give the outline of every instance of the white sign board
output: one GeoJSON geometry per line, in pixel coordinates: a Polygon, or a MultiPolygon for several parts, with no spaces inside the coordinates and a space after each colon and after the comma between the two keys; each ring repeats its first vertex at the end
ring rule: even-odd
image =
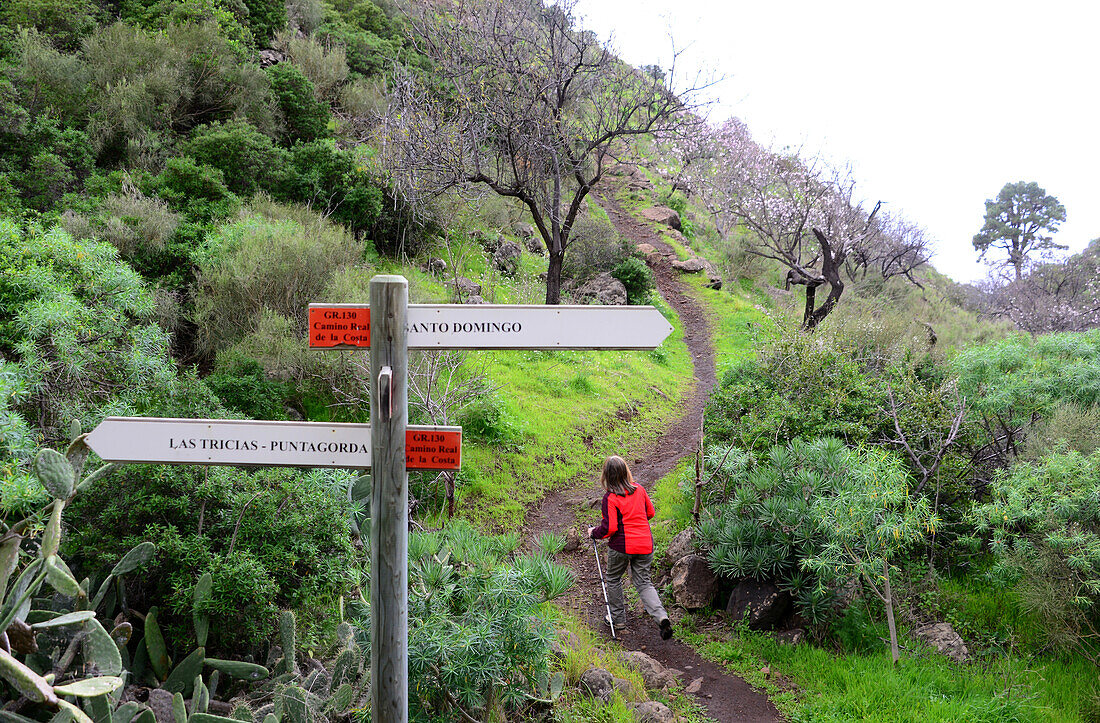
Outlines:
{"type": "MultiPolygon", "coordinates": [[[[674,330],[658,309],[651,306],[618,306],[409,304],[407,314],[408,348],[439,349],[654,349],[674,330]]],[[[356,348],[369,346],[369,307],[361,304],[311,304],[309,308],[309,344],[311,348],[356,348]]]]}
{"type": "MultiPolygon", "coordinates": [[[[86,438],[87,445],[105,461],[135,463],[362,468],[371,468],[371,425],[301,422],[125,417],[107,417],[86,438]]],[[[410,425],[407,431],[406,455],[409,469],[457,469],[460,464],[461,446],[461,428],[410,425]]]]}

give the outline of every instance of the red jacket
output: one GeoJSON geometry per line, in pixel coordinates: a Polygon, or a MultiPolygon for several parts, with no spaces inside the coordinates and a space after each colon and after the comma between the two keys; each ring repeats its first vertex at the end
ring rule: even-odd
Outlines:
{"type": "Polygon", "coordinates": [[[625,495],[606,493],[602,501],[602,523],[590,534],[593,539],[608,538],[610,548],[626,554],[648,554],[653,552],[654,545],[649,520],[655,516],[655,509],[645,489],[639,485],[635,485],[634,490],[625,495]]]}

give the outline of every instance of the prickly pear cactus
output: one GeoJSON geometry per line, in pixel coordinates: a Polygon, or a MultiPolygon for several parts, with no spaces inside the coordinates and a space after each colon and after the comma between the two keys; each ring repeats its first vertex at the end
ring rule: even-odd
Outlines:
{"type": "Polygon", "coordinates": [[[52,449],[43,449],[38,455],[35,461],[35,470],[40,482],[55,499],[65,500],[72,495],[75,483],[75,473],[73,467],[65,456],[52,449]]]}

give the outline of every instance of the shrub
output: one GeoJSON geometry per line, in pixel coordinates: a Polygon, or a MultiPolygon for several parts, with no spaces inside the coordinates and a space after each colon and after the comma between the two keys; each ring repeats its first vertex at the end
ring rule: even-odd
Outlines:
{"type": "Polygon", "coordinates": [[[153,185],[156,194],[166,201],[171,209],[201,223],[206,223],[229,216],[236,208],[239,199],[226,186],[223,172],[215,167],[198,163],[193,159],[185,156],[168,159],[164,169],[156,178],[153,185]]]}
{"type": "Polygon", "coordinates": [[[7,0],[0,9],[0,24],[13,28],[34,28],[48,37],[53,45],[60,50],[71,52],[78,49],[83,38],[96,29],[99,10],[90,0],[7,0]]]}
{"type": "Polygon", "coordinates": [[[357,232],[370,227],[379,216],[382,205],[382,192],[357,165],[351,151],[338,151],[329,143],[322,141],[296,144],[290,153],[290,163],[284,178],[277,191],[283,199],[305,203],[344,223],[357,232]]]}
{"type": "Polygon", "coordinates": [[[1100,449],[1100,404],[1087,408],[1082,408],[1072,403],[1062,403],[1056,406],[1048,418],[1033,426],[1027,436],[1024,457],[1034,460],[1048,453],[1056,451],[1076,451],[1087,456],[1100,449]]]}
{"type": "Polygon", "coordinates": [[[264,44],[269,41],[281,30],[287,26],[287,15],[284,0],[242,0],[247,10],[248,24],[257,40],[264,44]]]}
{"type": "Polygon", "coordinates": [[[622,282],[626,289],[628,304],[644,304],[648,299],[651,292],[655,286],[653,272],[644,261],[635,257],[630,257],[617,266],[612,272],[612,276],[622,282]]]}
{"type": "Polygon", "coordinates": [[[209,650],[224,651],[257,648],[274,632],[280,608],[301,611],[300,619],[331,612],[347,583],[346,571],[351,558],[346,488],[352,477],[346,472],[272,469],[251,473],[242,469],[129,465],[91,487],[72,506],[73,528],[64,548],[85,575],[104,568],[139,540],[155,541],[158,552],[146,575],[128,582],[128,595],[135,604],[160,606],[169,642],[181,651],[193,647],[191,616],[193,587],[202,574],[210,571],[214,580],[209,650]]]}
{"type": "Polygon", "coordinates": [[[194,305],[199,347],[208,353],[213,353],[233,343],[255,328],[265,310],[297,321],[297,338],[304,338],[306,309],[309,303],[319,298],[336,269],[353,264],[361,258],[360,247],[349,234],[310,211],[257,202],[250,213],[211,236],[200,264],[194,305]]]}
{"type": "Polygon", "coordinates": [[[293,64],[284,62],[269,67],[266,71],[270,80],[272,93],[282,113],[285,125],[284,140],[288,146],[297,141],[312,141],[328,135],[328,124],[330,117],[329,107],[315,96],[313,83],[293,64]]]}
{"type": "Polygon", "coordinates": [[[1039,618],[1039,627],[1052,645],[1064,650],[1079,648],[1085,641],[1096,637],[1100,620],[1100,500],[1100,453],[1085,457],[1076,451],[1046,456],[1033,463],[1021,463],[997,474],[990,486],[990,502],[974,508],[974,516],[979,533],[992,535],[991,548],[997,561],[994,571],[1002,580],[1016,583],[1023,608],[1039,618]]]}
{"type": "Polygon", "coordinates": [[[220,170],[223,175],[225,184],[230,191],[241,196],[250,196],[259,190],[277,182],[288,160],[286,152],[275,146],[271,139],[254,126],[244,121],[232,121],[225,123],[215,123],[195,129],[189,141],[182,146],[182,151],[199,163],[220,170]]]}
{"type": "Polygon", "coordinates": [[[478,400],[471,403],[460,411],[457,417],[458,423],[463,429],[464,436],[473,439],[491,442],[509,440],[514,434],[514,430],[508,418],[503,401],[494,395],[487,395],[478,400]]]}
{"type": "Polygon", "coordinates": [[[284,384],[268,379],[264,369],[258,361],[235,354],[220,354],[215,372],[205,379],[206,383],[226,407],[254,419],[277,420],[286,418],[285,403],[287,390],[284,384]]]}
{"type": "Polygon", "coordinates": [[[348,75],[348,69],[345,50],[339,46],[327,48],[314,38],[308,37],[296,37],[288,34],[279,38],[278,44],[284,47],[292,62],[312,84],[318,100],[329,102],[335,99],[348,75]]]}
{"type": "Polygon", "coordinates": [[[629,248],[625,240],[620,238],[614,227],[605,215],[597,217],[590,214],[580,216],[573,228],[569,245],[563,260],[563,275],[573,279],[582,280],[603,272],[610,272],[629,257],[629,248]]]}

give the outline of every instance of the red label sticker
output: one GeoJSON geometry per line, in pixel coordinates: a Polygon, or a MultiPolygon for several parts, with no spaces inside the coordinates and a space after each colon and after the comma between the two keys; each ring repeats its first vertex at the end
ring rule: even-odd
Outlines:
{"type": "Polygon", "coordinates": [[[340,307],[310,306],[308,311],[309,333],[309,348],[336,348],[341,347],[370,348],[370,307],[340,307]]]}
{"type": "Polygon", "coordinates": [[[424,469],[431,470],[458,470],[461,465],[461,430],[407,430],[405,450],[406,454],[406,468],[412,470],[424,469]]]}

